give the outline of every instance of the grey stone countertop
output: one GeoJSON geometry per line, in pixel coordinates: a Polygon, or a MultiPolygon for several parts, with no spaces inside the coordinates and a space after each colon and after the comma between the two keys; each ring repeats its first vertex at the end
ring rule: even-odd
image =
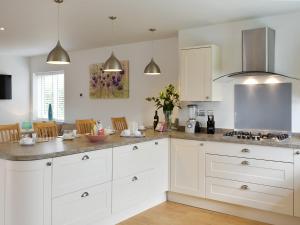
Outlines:
{"type": "Polygon", "coordinates": [[[203,141],[222,142],[242,144],[248,144],[266,146],[300,149],[300,137],[292,137],[286,140],[279,142],[272,140],[255,141],[249,140],[241,140],[229,137],[224,137],[222,133],[217,133],[213,135],[203,134],[189,134],[182,132],[175,131],[162,133],[149,130],[145,132],[146,137],[140,138],[126,138],[122,137],[118,134],[112,135],[108,137],[103,141],[98,143],[91,143],[84,136],[71,141],[64,141],[60,138],[53,139],[45,142],[38,143],[32,146],[22,146],[17,143],[6,143],[0,144],[0,159],[4,159],[14,161],[25,161],[45,159],[92,151],[116,147],[119,146],[143,142],[158,139],[169,137],[181,139],[203,141]]]}

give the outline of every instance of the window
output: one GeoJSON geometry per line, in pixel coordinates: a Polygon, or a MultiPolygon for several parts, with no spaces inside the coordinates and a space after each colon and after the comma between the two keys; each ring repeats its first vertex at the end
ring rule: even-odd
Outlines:
{"type": "Polygon", "coordinates": [[[57,121],[64,121],[64,71],[57,71],[53,72],[35,73],[34,83],[34,87],[36,95],[34,103],[35,118],[39,119],[48,119],[48,112],[49,104],[53,105],[52,106],[53,114],[53,119],[57,121]]]}

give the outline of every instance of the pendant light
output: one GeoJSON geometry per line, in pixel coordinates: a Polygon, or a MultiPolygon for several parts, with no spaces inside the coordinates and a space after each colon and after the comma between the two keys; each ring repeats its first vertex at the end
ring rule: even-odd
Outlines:
{"type": "MultiPolygon", "coordinates": [[[[156,64],[153,58],[153,56],[149,64],[145,67],[144,74],[147,75],[153,76],[156,75],[160,75],[161,73],[159,66],[156,64]]],[[[152,28],[148,30],[153,33],[157,30],[153,28],[152,28]]],[[[152,41],[152,50],[153,52],[154,42],[154,41],[152,41]]]]}
{"type": "Polygon", "coordinates": [[[54,49],[53,48],[49,54],[48,53],[47,62],[49,64],[70,64],[70,58],[66,50],[62,47],[59,39],[60,37],[60,15],[60,4],[63,3],[63,0],[54,0],[54,2],[58,4],[57,24],[58,32],[58,40],[57,44],[54,49]]]}
{"type": "MultiPolygon", "coordinates": [[[[103,71],[108,72],[119,72],[123,70],[120,62],[115,56],[113,50],[111,55],[104,64],[103,69],[103,71]]],[[[118,18],[114,16],[110,16],[109,18],[112,22],[112,34],[114,38],[114,21],[118,18]]]]}

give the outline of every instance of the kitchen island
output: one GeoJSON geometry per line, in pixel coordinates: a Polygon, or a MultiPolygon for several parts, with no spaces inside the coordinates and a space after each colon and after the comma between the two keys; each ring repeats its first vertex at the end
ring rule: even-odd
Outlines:
{"type": "Polygon", "coordinates": [[[161,133],[147,130],[144,138],[123,138],[117,134],[109,136],[105,141],[97,143],[90,143],[84,136],[71,141],[64,141],[60,138],[37,144],[33,146],[21,146],[17,143],[7,144],[0,144],[0,225],[102,225],[115,224],[169,199],[173,201],[240,216],[238,211],[243,210],[243,217],[250,218],[257,214],[257,220],[275,224],[279,224],[284,220],[286,225],[298,224],[300,213],[299,200],[299,160],[300,138],[296,136],[281,142],[273,141],[260,141],[242,140],[225,137],[220,132],[214,135],[202,134],[188,134],[176,131],[161,133]],[[222,201],[223,207],[217,207],[222,201]]]}

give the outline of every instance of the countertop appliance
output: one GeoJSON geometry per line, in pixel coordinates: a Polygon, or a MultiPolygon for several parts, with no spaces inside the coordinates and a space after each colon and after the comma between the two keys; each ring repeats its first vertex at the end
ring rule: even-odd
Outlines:
{"type": "Polygon", "coordinates": [[[289,134],[287,133],[272,133],[268,132],[264,133],[260,132],[240,131],[229,131],[224,134],[224,137],[231,137],[239,139],[250,140],[256,141],[269,140],[281,141],[285,140],[289,138],[289,134]]]}
{"type": "Polygon", "coordinates": [[[185,131],[187,133],[195,133],[196,119],[196,115],[198,107],[197,105],[188,105],[188,110],[189,118],[186,124],[185,131]]]}
{"type": "Polygon", "coordinates": [[[214,115],[208,115],[207,128],[207,134],[215,134],[215,124],[214,115]]]}

